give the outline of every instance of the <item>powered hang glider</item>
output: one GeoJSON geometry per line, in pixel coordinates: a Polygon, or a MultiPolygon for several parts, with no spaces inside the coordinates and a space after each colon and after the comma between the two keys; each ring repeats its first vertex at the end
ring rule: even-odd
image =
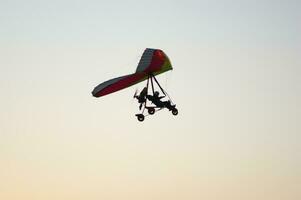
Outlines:
{"type": "Polygon", "coordinates": [[[144,113],[145,109],[147,109],[149,114],[154,114],[155,112],[165,108],[169,109],[173,115],[177,115],[178,111],[176,108],[175,104],[173,104],[169,96],[166,92],[161,86],[155,77],[155,76],[165,72],[173,69],[170,61],[166,54],[162,50],[158,49],[154,49],[146,48],[139,62],[135,73],[111,79],[102,83],[95,87],[91,94],[95,97],[101,97],[118,91],[124,89],[133,85],[141,82],[147,79],[147,85],[140,94],[141,95],[136,95],[137,91],[133,97],[137,98],[140,105],[140,111],[142,108],[142,112],[136,115],[139,121],[143,121],[145,116],[144,113]],[[160,89],[164,96],[159,96],[159,92],[155,90],[155,85],[156,83],[156,87],[160,89]],[[163,98],[167,98],[167,101],[162,101],[163,98]]]}

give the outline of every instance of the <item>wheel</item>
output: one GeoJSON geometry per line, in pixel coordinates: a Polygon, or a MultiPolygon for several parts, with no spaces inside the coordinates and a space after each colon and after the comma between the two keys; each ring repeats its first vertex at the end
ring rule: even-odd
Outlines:
{"type": "Polygon", "coordinates": [[[155,113],[155,109],[153,108],[148,108],[148,112],[151,116],[152,115],[155,113]]]}
{"type": "Polygon", "coordinates": [[[178,111],[175,107],[172,111],[172,112],[173,115],[177,115],[178,113],[178,111]]]}
{"type": "Polygon", "coordinates": [[[141,122],[144,121],[144,115],[142,114],[141,114],[137,115],[138,122],[139,121],[141,122]]]}

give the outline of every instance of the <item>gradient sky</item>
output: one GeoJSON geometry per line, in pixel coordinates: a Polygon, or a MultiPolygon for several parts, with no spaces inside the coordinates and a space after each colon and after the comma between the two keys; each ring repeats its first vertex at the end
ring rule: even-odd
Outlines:
{"type": "Polygon", "coordinates": [[[200,0],[170,1],[159,0],[147,1],[56,0],[48,1],[26,0],[0,0],[0,199],[6,200],[84,200],[142,200],[255,200],[301,200],[301,78],[301,24],[301,4],[299,0],[225,1],[204,1],[200,0]],[[179,109],[179,115],[175,117],[166,111],[161,111],[140,124],[134,116],[138,110],[137,102],[131,98],[136,89],[144,86],[140,84],[102,98],[92,98],[91,91],[96,85],[108,79],[134,72],[143,50],[148,47],[163,49],[171,60],[175,70],[159,76],[159,80],[169,93],[179,109]]]}

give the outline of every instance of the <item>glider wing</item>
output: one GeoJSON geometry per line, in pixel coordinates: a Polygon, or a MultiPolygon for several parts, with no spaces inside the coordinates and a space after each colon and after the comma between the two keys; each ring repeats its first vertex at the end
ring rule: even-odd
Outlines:
{"type": "Polygon", "coordinates": [[[159,49],[152,49],[146,48],[140,60],[137,68],[135,73],[111,79],[102,83],[95,87],[91,94],[95,97],[100,97],[120,90],[126,88],[143,81],[147,79],[149,74],[157,75],[172,69],[172,67],[169,59],[163,51],[159,49]]]}

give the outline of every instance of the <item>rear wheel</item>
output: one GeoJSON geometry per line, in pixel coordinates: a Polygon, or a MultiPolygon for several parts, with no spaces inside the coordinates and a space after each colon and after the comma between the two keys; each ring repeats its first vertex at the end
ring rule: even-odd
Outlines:
{"type": "Polygon", "coordinates": [[[155,113],[155,109],[153,108],[148,108],[148,112],[151,116],[152,115],[155,113]]]}
{"type": "Polygon", "coordinates": [[[172,111],[172,112],[173,115],[177,115],[178,113],[178,111],[175,107],[172,111]]]}

